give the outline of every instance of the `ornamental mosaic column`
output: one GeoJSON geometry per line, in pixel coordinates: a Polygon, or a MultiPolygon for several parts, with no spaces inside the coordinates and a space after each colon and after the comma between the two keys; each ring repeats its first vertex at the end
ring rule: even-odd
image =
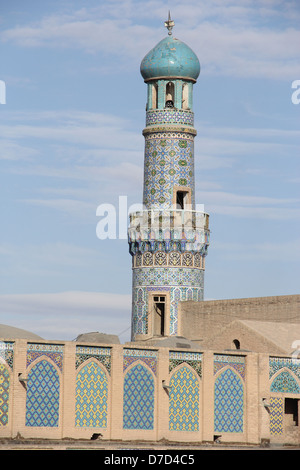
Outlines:
{"type": "Polygon", "coordinates": [[[130,214],[130,222],[128,234],[129,250],[132,257],[132,341],[178,335],[178,302],[188,300],[201,301],[204,297],[204,261],[209,243],[209,215],[196,209],[195,201],[194,160],[194,140],[196,133],[194,126],[193,99],[193,87],[200,73],[200,65],[197,56],[187,45],[172,36],[173,21],[169,18],[165,25],[168,30],[168,36],[159,42],[144,58],[141,64],[141,74],[147,86],[146,126],[143,132],[145,140],[143,210],[130,214]]]}

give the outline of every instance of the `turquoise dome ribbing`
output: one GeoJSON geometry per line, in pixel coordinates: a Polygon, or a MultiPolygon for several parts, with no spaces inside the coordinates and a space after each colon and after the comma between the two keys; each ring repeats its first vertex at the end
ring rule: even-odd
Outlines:
{"type": "Polygon", "coordinates": [[[168,36],[159,42],[142,60],[140,70],[144,80],[161,77],[180,77],[189,78],[196,80],[200,73],[200,63],[195,53],[186,44],[172,36],[168,36]]]}

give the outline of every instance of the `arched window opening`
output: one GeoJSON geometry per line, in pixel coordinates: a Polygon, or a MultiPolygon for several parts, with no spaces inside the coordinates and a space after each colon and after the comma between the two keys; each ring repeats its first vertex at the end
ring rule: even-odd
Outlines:
{"type": "Polygon", "coordinates": [[[166,86],[166,101],[165,106],[169,108],[173,108],[174,106],[174,83],[170,82],[168,82],[166,86]]]}
{"type": "Polygon", "coordinates": [[[189,107],[188,90],[188,84],[186,83],[184,83],[182,87],[182,109],[188,109],[189,107]]]}
{"type": "Polygon", "coordinates": [[[152,84],[152,109],[157,109],[158,107],[158,89],[157,84],[152,84]]]}
{"type": "Polygon", "coordinates": [[[234,339],[233,342],[233,344],[236,349],[240,349],[240,341],[238,339],[234,339]]]}

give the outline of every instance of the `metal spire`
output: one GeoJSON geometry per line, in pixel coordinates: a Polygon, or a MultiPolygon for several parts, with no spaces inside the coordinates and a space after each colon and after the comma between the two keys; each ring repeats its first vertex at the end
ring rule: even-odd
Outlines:
{"type": "Polygon", "coordinates": [[[168,15],[168,19],[164,24],[165,26],[168,30],[168,35],[172,35],[172,30],[175,24],[173,20],[171,20],[170,11],[169,11],[168,15]]]}

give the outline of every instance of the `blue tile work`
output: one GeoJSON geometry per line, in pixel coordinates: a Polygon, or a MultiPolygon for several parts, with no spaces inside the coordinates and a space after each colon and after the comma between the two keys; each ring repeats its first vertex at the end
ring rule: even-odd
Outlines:
{"type": "Polygon", "coordinates": [[[138,349],[124,348],[123,353],[123,372],[125,372],[128,367],[135,362],[140,361],[146,364],[152,371],[156,376],[157,369],[158,353],[154,350],[146,350],[138,349]]]}
{"type": "Polygon", "coordinates": [[[204,271],[199,269],[183,268],[162,268],[137,268],[133,270],[133,315],[132,330],[133,334],[145,334],[148,330],[148,293],[152,290],[170,293],[170,334],[175,335],[178,330],[178,305],[179,301],[189,300],[202,301],[204,294],[204,271]]]}
{"type": "Polygon", "coordinates": [[[93,358],[100,362],[104,366],[109,374],[111,370],[111,347],[103,347],[81,346],[76,346],[76,369],[82,364],[89,359],[93,358]]]}
{"type": "Polygon", "coordinates": [[[57,427],[59,422],[59,409],[60,387],[60,377],[55,367],[49,360],[43,359],[33,365],[28,374],[27,388],[26,405],[26,426],[37,427],[57,427]]]}
{"type": "Polygon", "coordinates": [[[5,426],[8,424],[9,402],[10,375],[8,369],[8,368],[5,364],[5,363],[0,362],[0,427],[5,426]]]}
{"type": "Polygon", "coordinates": [[[96,427],[105,428],[107,427],[108,405],[108,379],[105,373],[97,362],[93,360],[91,360],[80,368],[77,374],[76,383],[75,408],[75,426],[80,427],[96,427]]]}
{"type": "Polygon", "coordinates": [[[216,433],[228,432],[233,433],[239,433],[243,432],[244,411],[244,385],[243,381],[245,376],[245,359],[241,356],[219,355],[215,355],[214,368],[215,377],[214,400],[214,429],[216,433]]]}
{"type": "Polygon", "coordinates": [[[0,362],[4,363],[9,366],[10,369],[13,370],[14,350],[14,342],[6,341],[1,341],[0,344],[0,362]]]}
{"type": "Polygon", "coordinates": [[[169,370],[170,372],[174,369],[180,365],[185,363],[195,370],[195,371],[200,378],[202,377],[202,362],[203,354],[196,352],[186,352],[174,351],[170,351],[169,356],[169,370]]]}
{"type": "Polygon", "coordinates": [[[170,388],[169,395],[169,429],[172,431],[199,431],[199,381],[196,373],[187,366],[183,364],[172,373],[169,383],[170,388]]]}
{"type": "Polygon", "coordinates": [[[178,109],[167,110],[165,109],[161,110],[155,109],[146,112],[146,126],[149,126],[161,124],[183,124],[191,126],[195,125],[194,124],[194,113],[190,111],[178,109]]]}
{"type": "Polygon", "coordinates": [[[60,371],[64,370],[63,369],[63,355],[64,349],[63,345],[53,344],[48,344],[28,343],[27,348],[27,367],[34,361],[39,358],[43,356],[48,358],[52,360],[56,364],[60,371]]]}
{"type": "Polygon", "coordinates": [[[270,357],[269,362],[269,374],[270,380],[276,374],[284,369],[290,371],[292,374],[296,379],[299,384],[300,382],[300,359],[294,358],[293,358],[270,357]]]}
{"type": "MultiPolygon", "coordinates": [[[[300,394],[300,360],[296,358],[292,358],[270,357],[269,362],[270,393],[289,394],[300,394]]],[[[279,436],[283,434],[284,430],[283,422],[284,416],[284,396],[280,396],[272,395],[270,398],[270,432],[271,436],[279,436]]]]}
{"type": "Polygon", "coordinates": [[[140,363],[138,363],[128,368],[124,379],[123,400],[123,429],[135,429],[150,430],[154,428],[154,393],[155,387],[153,374],[148,368],[140,363]]]}
{"type": "Polygon", "coordinates": [[[169,208],[173,206],[173,193],[175,185],[191,189],[192,205],[189,209],[194,209],[195,200],[194,195],[194,136],[187,133],[177,133],[156,133],[147,135],[145,139],[144,189],[144,195],[143,204],[148,208],[169,208]]]}

